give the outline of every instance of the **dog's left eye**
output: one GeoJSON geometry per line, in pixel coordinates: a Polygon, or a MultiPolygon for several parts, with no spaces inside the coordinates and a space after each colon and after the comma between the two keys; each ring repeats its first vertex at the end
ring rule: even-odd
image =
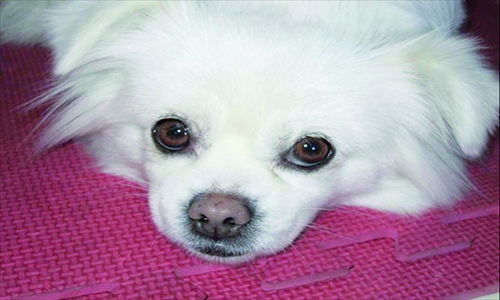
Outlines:
{"type": "Polygon", "coordinates": [[[179,151],[185,148],[189,145],[190,139],[189,131],[187,126],[181,121],[177,119],[170,118],[168,119],[163,119],[157,122],[153,128],[152,133],[153,138],[158,147],[163,151],[166,150],[170,152],[174,152],[179,151]]]}
{"type": "Polygon", "coordinates": [[[335,155],[335,150],[328,141],[322,138],[309,137],[305,137],[295,143],[295,145],[291,148],[286,157],[287,161],[297,166],[305,169],[319,166],[329,161],[335,155]]]}

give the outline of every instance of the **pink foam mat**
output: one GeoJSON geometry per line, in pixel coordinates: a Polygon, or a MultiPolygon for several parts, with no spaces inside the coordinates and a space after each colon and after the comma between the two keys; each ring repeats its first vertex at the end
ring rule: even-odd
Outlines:
{"type": "MultiPolygon", "coordinates": [[[[494,140],[484,161],[468,166],[476,189],[465,196],[462,202],[452,210],[438,210],[419,217],[405,218],[364,209],[346,207],[324,212],[286,251],[239,266],[212,265],[199,261],[165,239],[155,228],[148,209],[146,192],[141,188],[124,180],[97,172],[90,159],[79,146],[69,144],[37,157],[33,156],[33,138],[28,135],[40,119],[41,109],[25,112],[15,108],[43,92],[51,65],[48,51],[40,48],[5,45],[0,48],[1,77],[0,82],[0,177],[0,299],[304,299],[468,299],[498,291],[499,271],[499,158],[498,134],[494,140]]],[[[471,4],[471,26],[490,48],[486,52],[493,64],[498,64],[498,1],[491,1],[488,7],[471,4]],[[496,17],[496,39],[492,37],[489,20],[496,17]]]]}

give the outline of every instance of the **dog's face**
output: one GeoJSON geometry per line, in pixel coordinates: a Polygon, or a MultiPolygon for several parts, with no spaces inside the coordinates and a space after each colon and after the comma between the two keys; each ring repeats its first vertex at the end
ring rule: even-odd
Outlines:
{"type": "Polygon", "coordinates": [[[321,33],[297,32],[280,40],[262,33],[244,35],[236,29],[196,34],[182,31],[172,36],[154,36],[154,31],[163,27],[156,25],[146,32],[152,35],[134,37],[150,41],[137,47],[124,59],[131,67],[128,95],[132,95],[120,111],[141,128],[139,140],[144,166],[149,180],[150,206],[154,221],[160,230],[172,239],[205,258],[229,262],[250,259],[257,255],[273,253],[289,245],[329,201],[353,190],[361,191],[373,185],[388,149],[387,136],[398,130],[393,114],[404,107],[393,107],[391,103],[403,97],[398,92],[410,87],[387,62],[360,57],[344,46],[333,48],[321,33]],[[387,83],[392,77],[400,79],[389,87],[387,83]],[[237,38],[229,39],[230,34],[237,34],[237,38]]]}
{"type": "Polygon", "coordinates": [[[499,118],[493,107],[498,107],[498,82],[494,74],[485,69],[472,51],[474,44],[461,40],[448,40],[430,35],[411,42],[370,44],[371,38],[351,39],[342,32],[336,34],[314,25],[295,26],[257,17],[248,19],[238,15],[222,18],[212,15],[185,16],[155,11],[99,41],[53,94],[68,92],[59,102],[57,118],[46,134],[43,142],[50,146],[69,139],[81,138],[105,171],[128,178],[145,177],[148,183],[150,207],[153,219],[160,231],[192,252],[209,260],[239,262],[279,251],[289,245],[323,208],[342,204],[358,196],[371,196],[362,205],[391,211],[414,212],[448,202],[457,195],[463,175],[461,160],[452,151],[477,156],[486,142],[488,132],[499,118]],[[483,104],[469,104],[483,94],[483,104]],[[463,104],[449,106],[450,101],[463,104]]]}

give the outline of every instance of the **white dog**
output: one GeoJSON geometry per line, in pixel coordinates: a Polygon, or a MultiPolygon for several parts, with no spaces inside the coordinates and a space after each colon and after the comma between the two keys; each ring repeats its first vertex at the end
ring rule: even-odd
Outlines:
{"type": "Polygon", "coordinates": [[[497,75],[483,64],[474,39],[457,35],[457,30],[465,17],[461,2],[443,1],[291,1],[234,2],[122,1],[6,1],[1,6],[2,42],[41,43],[51,48],[55,57],[54,71],[58,84],[37,103],[57,99],[48,113],[49,124],[40,144],[42,150],[70,140],[80,141],[106,172],[148,184],[150,209],[155,223],[161,232],[200,257],[223,262],[239,262],[279,251],[289,245],[322,208],[343,205],[361,206],[395,213],[414,214],[435,207],[449,206],[458,198],[468,182],[463,160],[479,158],[498,121],[499,88],[497,75]]]}

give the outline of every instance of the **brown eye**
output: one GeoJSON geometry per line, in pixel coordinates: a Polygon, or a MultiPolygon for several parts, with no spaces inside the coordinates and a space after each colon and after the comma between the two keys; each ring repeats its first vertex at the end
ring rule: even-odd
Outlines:
{"type": "Polygon", "coordinates": [[[308,168],[317,166],[327,161],[334,156],[334,148],[325,139],[321,138],[310,137],[306,137],[295,143],[295,144],[289,152],[286,158],[289,162],[297,166],[304,168],[308,168]]]}
{"type": "Polygon", "coordinates": [[[178,151],[184,149],[189,145],[190,137],[188,129],[186,125],[181,121],[177,119],[164,119],[157,122],[153,128],[152,135],[155,142],[162,150],[174,151],[178,151]]]}

